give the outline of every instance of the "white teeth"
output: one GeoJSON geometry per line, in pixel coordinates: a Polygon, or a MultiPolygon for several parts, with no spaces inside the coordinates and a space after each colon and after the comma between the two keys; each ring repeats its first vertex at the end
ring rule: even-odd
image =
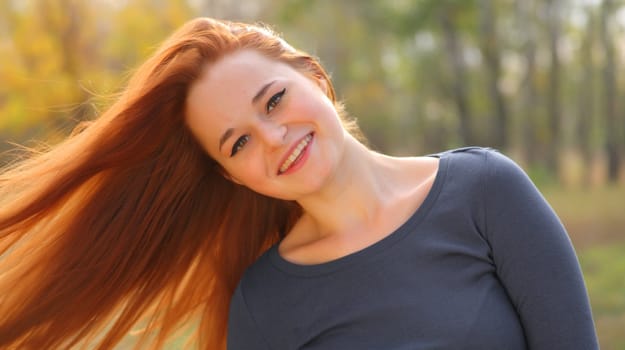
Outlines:
{"type": "Polygon", "coordinates": [[[280,168],[279,171],[281,173],[285,172],[300,155],[302,151],[309,143],[312,139],[312,135],[310,134],[309,134],[297,145],[291,154],[285,161],[280,168]]]}

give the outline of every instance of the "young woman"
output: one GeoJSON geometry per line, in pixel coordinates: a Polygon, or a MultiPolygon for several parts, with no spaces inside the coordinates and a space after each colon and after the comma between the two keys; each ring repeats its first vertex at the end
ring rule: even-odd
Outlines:
{"type": "Polygon", "coordinates": [[[184,324],[197,325],[197,341],[202,348],[233,349],[594,349],[598,347],[583,279],[567,234],[552,210],[518,166],[494,150],[470,147],[423,157],[395,158],[371,151],[359,141],[357,130],[345,117],[328,76],[315,58],[293,48],[268,30],[257,26],[201,18],[191,21],[178,31],[138,70],[117,102],[104,114],[59,145],[6,168],[0,178],[0,347],[9,349],[112,348],[130,331],[141,327],[137,348],[160,348],[184,324]]]}

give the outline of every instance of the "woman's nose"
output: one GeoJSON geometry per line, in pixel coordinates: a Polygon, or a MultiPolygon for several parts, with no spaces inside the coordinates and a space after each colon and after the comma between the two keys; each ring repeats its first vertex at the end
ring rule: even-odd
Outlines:
{"type": "Polygon", "coordinates": [[[265,145],[271,148],[279,147],[284,145],[286,138],[287,128],[284,124],[279,124],[269,121],[260,122],[257,131],[260,138],[265,145]]]}

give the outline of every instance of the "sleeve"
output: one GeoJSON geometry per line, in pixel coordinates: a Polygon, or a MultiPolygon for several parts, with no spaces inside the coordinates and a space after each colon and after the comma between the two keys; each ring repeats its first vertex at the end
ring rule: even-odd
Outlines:
{"type": "Polygon", "coordinates": [[[230,304],[228,324],[227,346],[227,350],[269,350],[270,348],[265,340],[259,331],[255,321],[249,311],[240,286],[240,284],[235,291],[230,304]]]}
{"type": "Polygon", "coordinates": [[[486,151],[486,173],[484,187],[486,236],[490,244],[497,275],[504,286],[520,317],[530,350],[549,349],[586,350],[599,348],[586,289],[579,264],[571,243],[563,225],[544,198],[521,168],[508,158],[495,151],[486,151]]]}

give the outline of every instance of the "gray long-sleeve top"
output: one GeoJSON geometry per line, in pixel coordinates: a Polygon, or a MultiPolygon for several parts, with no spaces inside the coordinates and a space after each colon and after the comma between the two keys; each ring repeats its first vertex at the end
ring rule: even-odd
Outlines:
{"type": "Polygon", "coordinates": [[[402,226],[380,241],[360,251],[327,263],[305,266],[291,263],[280,257],[276,245],[267,251],[244,275],[233,297],[230,307],[228,342],[228,350],[271,349],[275,350],[302,349],[345,350],[358,349],[400,350],[431,349],[499,349],[592,350],[598,347],[586,290],[576,256],[563,225],[524,172],[508,158],[490,149],[471,147],[436,154],[440,159],[438,174],[424,202],[402,226]]]}

